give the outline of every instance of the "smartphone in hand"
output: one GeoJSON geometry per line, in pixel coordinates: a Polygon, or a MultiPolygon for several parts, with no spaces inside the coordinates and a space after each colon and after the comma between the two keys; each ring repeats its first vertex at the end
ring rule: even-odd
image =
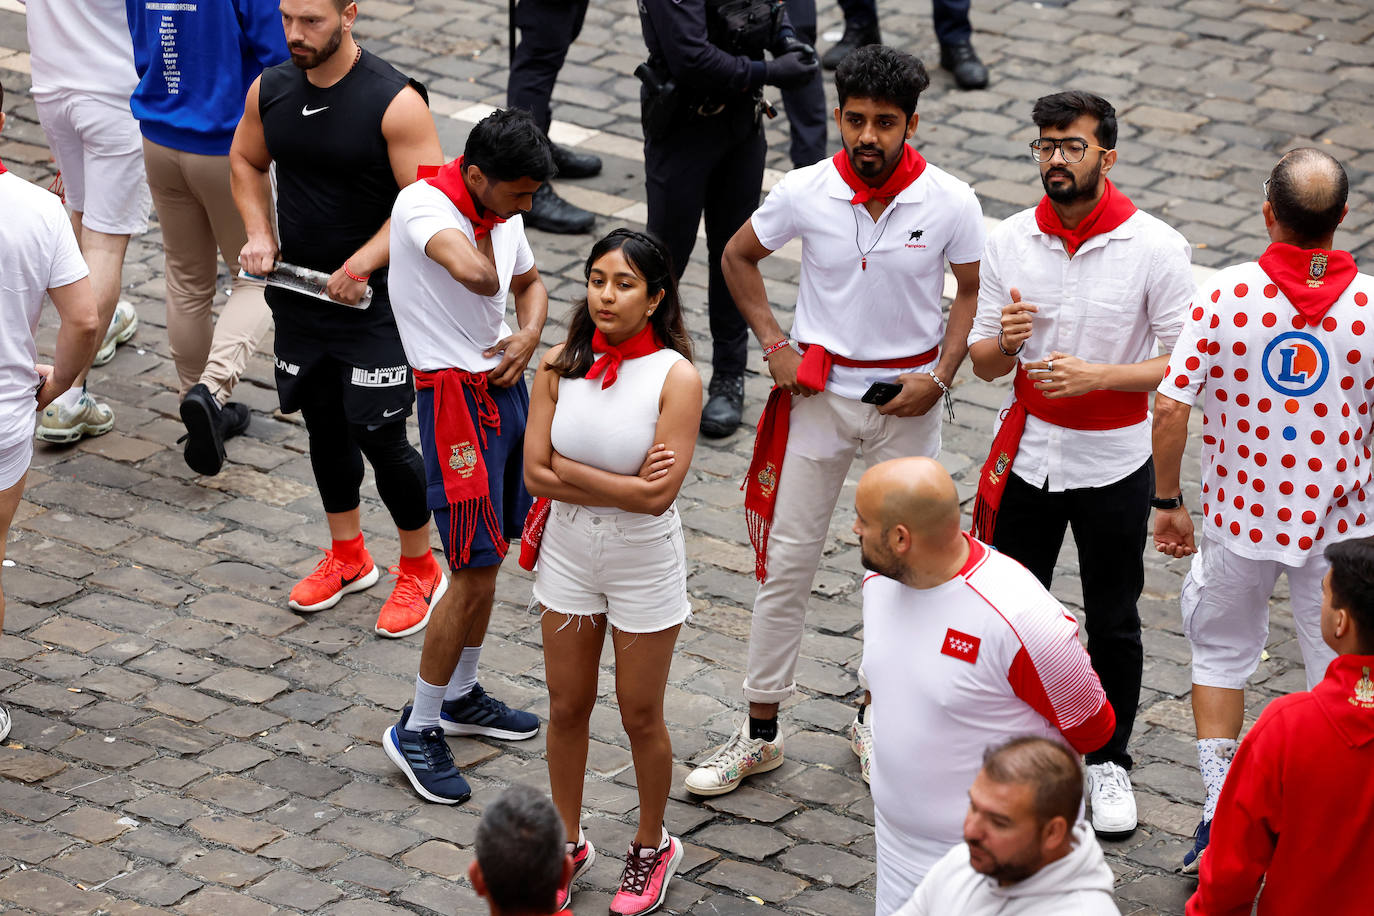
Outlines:
{"type": "Polygon", "coordinates": [[[885,404],[901,393],[903,386],[899,383],[891,382],[875,381],[861,398],[861,402],[881,406],[885,404]]]}

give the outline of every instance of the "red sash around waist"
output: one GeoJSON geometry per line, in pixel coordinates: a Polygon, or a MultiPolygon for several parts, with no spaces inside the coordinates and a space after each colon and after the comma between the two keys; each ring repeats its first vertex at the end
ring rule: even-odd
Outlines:
{"type": "Polygon", "coordinates": [[[1079,430],[1106,430],[1128,427],[1144,421],[1148,417],[1149,397],[1148,392],[1131,392],[1096,390],[1077,397],[1051,399],[1038,389],[1022,365],[1018,364],[1013,385],[1014,399],[1005,416],[981,471],[973,512],[973,535],[986,543],[992,543],[997,514],[1010,470],[1015,460],[1028,415],[1065,428],[1079,430]]]}

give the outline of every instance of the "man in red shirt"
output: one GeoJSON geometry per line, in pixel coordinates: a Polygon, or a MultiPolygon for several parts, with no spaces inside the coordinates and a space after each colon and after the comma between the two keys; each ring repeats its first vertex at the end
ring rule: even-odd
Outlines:
{"type": "Polygon", "coordinates": [[[1323,551],[1331,567],[1323,582],[1321,637],[1338,655],[1314,689],[1282,697],[1269,704],[1238,749],[1222,790],[1206,855],[1202,857],[1199,888],[1187,905],[1187,916],[1248,916],[1259,892],[1258,915],[1305,912],[1333,916],[1366,912],[1374,893],[1374,870],[1369,868],[1365,834],[1374,814],[1374,781],[1367,779],[1374,762],[1374,545],[1373,537],[1333,543],[1323,551]]]}
{"type": "Polygon", "coordinates": [[[517,785],[508,789],[485,809],[474,840],[475,859],[469,866],[468,875],[475,894],[486,899],[492,916],[539,916],[556,913],[556,892],[571,879],[573,864],[559,814],[549,798],[537,789],[517,785]]]}

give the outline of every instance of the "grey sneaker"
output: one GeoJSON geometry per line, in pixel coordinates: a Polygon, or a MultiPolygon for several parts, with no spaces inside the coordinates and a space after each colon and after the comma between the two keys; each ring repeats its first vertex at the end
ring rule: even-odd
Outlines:
{"type": "Polygon", "coordinates": [[[67,408],[55,402],[46,407],[43,411],[35,431],[35,438],[44,441],[58,443],[72,443],[86,436],[97,436],[108,432],[114,427],[114,414],[110,407],[99,402],[83,391],[75,407],[67,408]]]}
{"type": "Polygon", "coordinates": [[[118,344],[124,343],[131,339],[138,327],[138,317],[132,305],[128,301],[120,300],[117,304],[109,326],[102,343],[95,356],[92,366],[101,366],[109,362],[114,356],[118,344]]]}

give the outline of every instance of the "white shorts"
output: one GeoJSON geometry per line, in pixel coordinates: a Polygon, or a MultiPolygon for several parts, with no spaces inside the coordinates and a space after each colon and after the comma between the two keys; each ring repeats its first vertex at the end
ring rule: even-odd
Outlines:
{"type": "Polygon", "coordinates": [[[65,93],[36,103],[40,121],[61,175],[68,207],[83,214],[83,226],[110,235],[131,235],[146,232],[152,198],[146,181],[141,133],[127,103],[121,106],[109,100],[78,93],[65,93]]]}
{"type": "Polygon", "coordinates": [[[1189,639],[1193,657],[1193,684],[1240,690],[1257,668],[1268,639],[1269,600],[1280,573],[1287,573],[1292,614],[1305,667],[1309,690],[1322,679],[1335,653],[1324,643],[1321,634],[1322,581],[1330,566],[1322,552],[1313,553],[1302,566],[1289,566],[1276,561],[1250,559],[1234,553],[1214,539],[1203,537],[1183,584],[1180,597],[1184,635],[1189,639]]]}
{"type": "Polygon", "coordinates": [[[34,441],[33,434],[29,432],[0,447],[0,490],[9,489],[21,480],[29,468],[33,457],[34,441]]]}
{"type": "Polygon", "coordinates": [[[597,513],[586,508],[555,501],[543,534],[532,596],[549,612],[579,616],[606,615],[611,626],[626,633],[650,633],[665,630],[684,622],[691,614],[686,589],[685,548],[680,520],[675,505],[659,516],[625,512],[597,513]]]}

